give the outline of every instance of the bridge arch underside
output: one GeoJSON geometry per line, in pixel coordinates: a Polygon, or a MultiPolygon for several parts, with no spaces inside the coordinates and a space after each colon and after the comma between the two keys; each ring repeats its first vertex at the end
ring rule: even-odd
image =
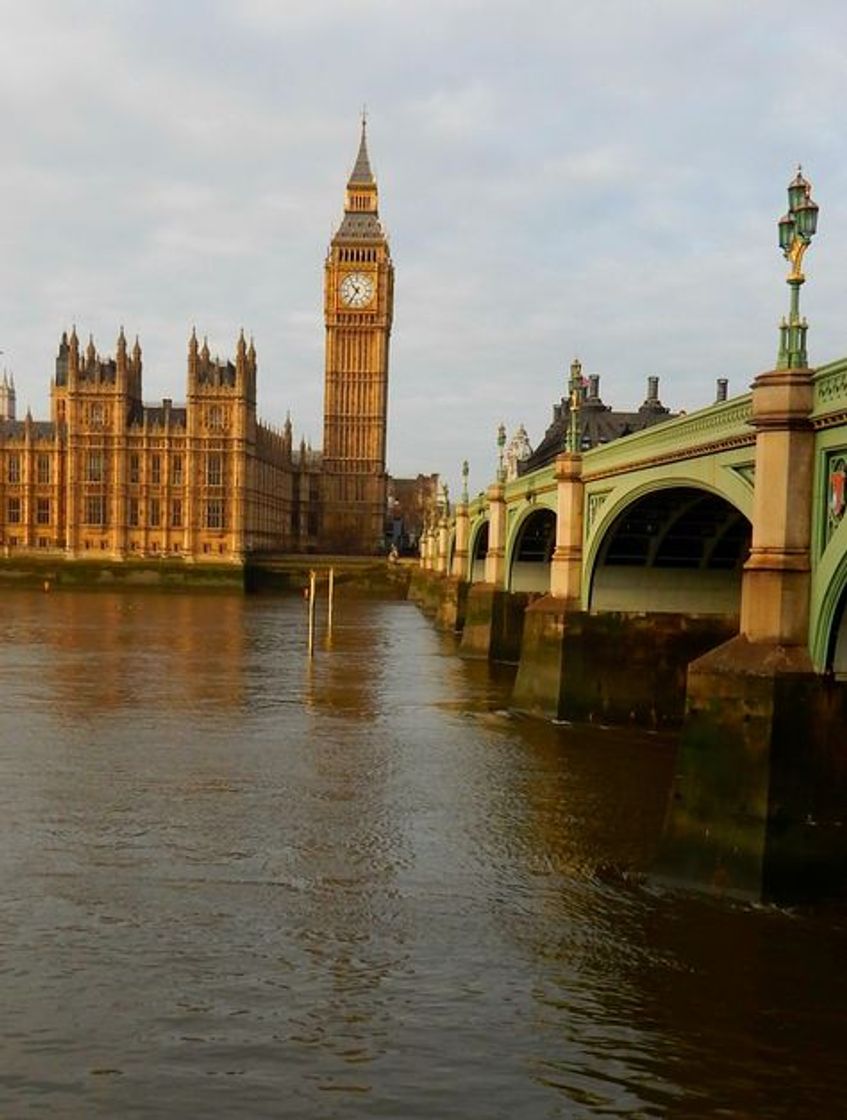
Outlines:
{"type": "Polygon", "coordinates": [[[528,514],[523,520],[517,530],[513,547],[511,551],[507,586],[511,592],[533,592],[548,593],[550,588],[550,569],[556,534],[556,515],[553,510],[541,507],[528,514]]]}
{"type": "Polygon", "coordinates": [[[835,613],[826,656],[826,669],[832,672],[836,680],[847,681],[847,581],[841,591],[835,613]]]}
{"type": "Polygon", "coordinates": [[[472,536],[470,554],[470,582],[475,583],[483,582],[485,577],[485,562],[487,557],[489,544],[489,521],[485,520],[475,529],[472,536]]]}
{"type": "Polygon", "coordinates": [[[626,508],[612,523],[599,549],[592,574],[589,605],[593,612],[669,612],[696,615],[738,615],[740,607],[742,567],[750,548],[751,528],[746,516],[720,495],[688,485],[651,491],[626,508]]]}

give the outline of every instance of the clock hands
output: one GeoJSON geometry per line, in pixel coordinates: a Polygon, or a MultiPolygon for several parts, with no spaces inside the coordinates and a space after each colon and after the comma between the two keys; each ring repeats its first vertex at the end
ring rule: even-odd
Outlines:
{"type": "Polygon", "coordinates": [[[362,307],[369,303],[373,295],[373,284],[369,277],[361,274],[348,274],[343,280],[341,288],[341,296],[345,303],[352,307],[362,307]]]}

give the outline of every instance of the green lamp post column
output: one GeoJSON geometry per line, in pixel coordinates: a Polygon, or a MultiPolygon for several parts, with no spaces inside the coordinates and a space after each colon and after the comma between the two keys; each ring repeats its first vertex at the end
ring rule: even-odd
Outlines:
{"type": "Polygon", "coordinates": [[[455,516],[455,545],[452,564],[451,574],[460,580],[468,579],[468,543],[469,539],[468,484],[469,466],[468,461],[464,460],[461,467],[462,479],[461,499],[456,507],[455,516]]]}
{"type": "Polygon", "coordinates": [[[779,245],[791,266],[787,279],[790,289],[790,308],[788,318],[783,318],[780,328],[780,343],[777,364],[777,369],[804,369],[808,367],[806,345],[807,323],[799,314],[799,290],[805,279],[802,269],[803,257],[816,231],[819,207],[811,197],[811,184],[802,176],[802,170],[799,166],[797,174],[788,187],[789,210],[778,222],[779,245]]]}

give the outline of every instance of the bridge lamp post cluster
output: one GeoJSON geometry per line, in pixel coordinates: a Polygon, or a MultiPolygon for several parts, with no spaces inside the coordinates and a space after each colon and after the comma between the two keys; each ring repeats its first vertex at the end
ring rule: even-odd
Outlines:
{"type": "Polygon", "coordinates": [[[787,279],[791,295],[789,318],[783,318],[780,328],[780,342],[777,369],[799,369],[808,367],[806,347],[807,322],[799,314],[799,290],[805,279],[802,269],[803,256],[817,230],[818,205],[811,197],[811,184],[802,176],[802,169],[798,167],[797,174],[788,187],[788,212],[778,221],[779,245],[791,266],[787,279]]]}
{"type": "Polygon", "coordinates": [[[581,451],[582,443],[581,420],[581,408],[583,392],[582,366],[580,360],[575,358],[570,367],[570,378],[568,387],[569,397],[569,424],[567,432],[565,450],[573,455],[581,451]]]}

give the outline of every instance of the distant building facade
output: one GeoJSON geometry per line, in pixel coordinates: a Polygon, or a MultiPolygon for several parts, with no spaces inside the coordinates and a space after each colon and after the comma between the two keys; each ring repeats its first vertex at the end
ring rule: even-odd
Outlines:
{"type": "MultiPolygon", "coordinates": [[[[659,378],[654,376],[647,377],[647,395],[639,409],[632,411],[619,411],[604,403],[600,396],[600,375],[590,375],[582,384],[578,419],[581,450],[586,450],[675,417],[659,400],[659,378]]],[[[553,419],[542,440],[532,452],[516,462],[517,475],[530,472],[550,463],[565,449],[570,422],[572,404],[569,397],[563,397],[553,408],[553,419]]]]}
{"type": "Polygon", "coordinates": [[[428,475],[419,474],[414,478],[388,478],[388,544],[402,553],[414,553],[418,548],[425,522],[431,518],[437,507],[439,484],[439,477],[437,473],[428,475]]]}
{"type": "Polygon", "coordinates": [[[234,361],[212,359],[206,341],[201,347],[194,332],[189,342],[186,404],[175,406],[169,398],[154,406],[142,404],[142,353],[138,340],[130,352],[122,329],[113,359],[98,356],[92,339],[82,352],[75,329],[61,338],[52,385],[50,421],[0,419],[0,545],[7,556],[23,550],[63,553],[68,558],[98,557],[116,560],[169,557],[194,562],[240,563],[251,550],[304,550],[317,545],[319,465],[304,452],[293,453],[290,421],[278,432],[256,420],[256,351],[241,334],[234,361]]]}

